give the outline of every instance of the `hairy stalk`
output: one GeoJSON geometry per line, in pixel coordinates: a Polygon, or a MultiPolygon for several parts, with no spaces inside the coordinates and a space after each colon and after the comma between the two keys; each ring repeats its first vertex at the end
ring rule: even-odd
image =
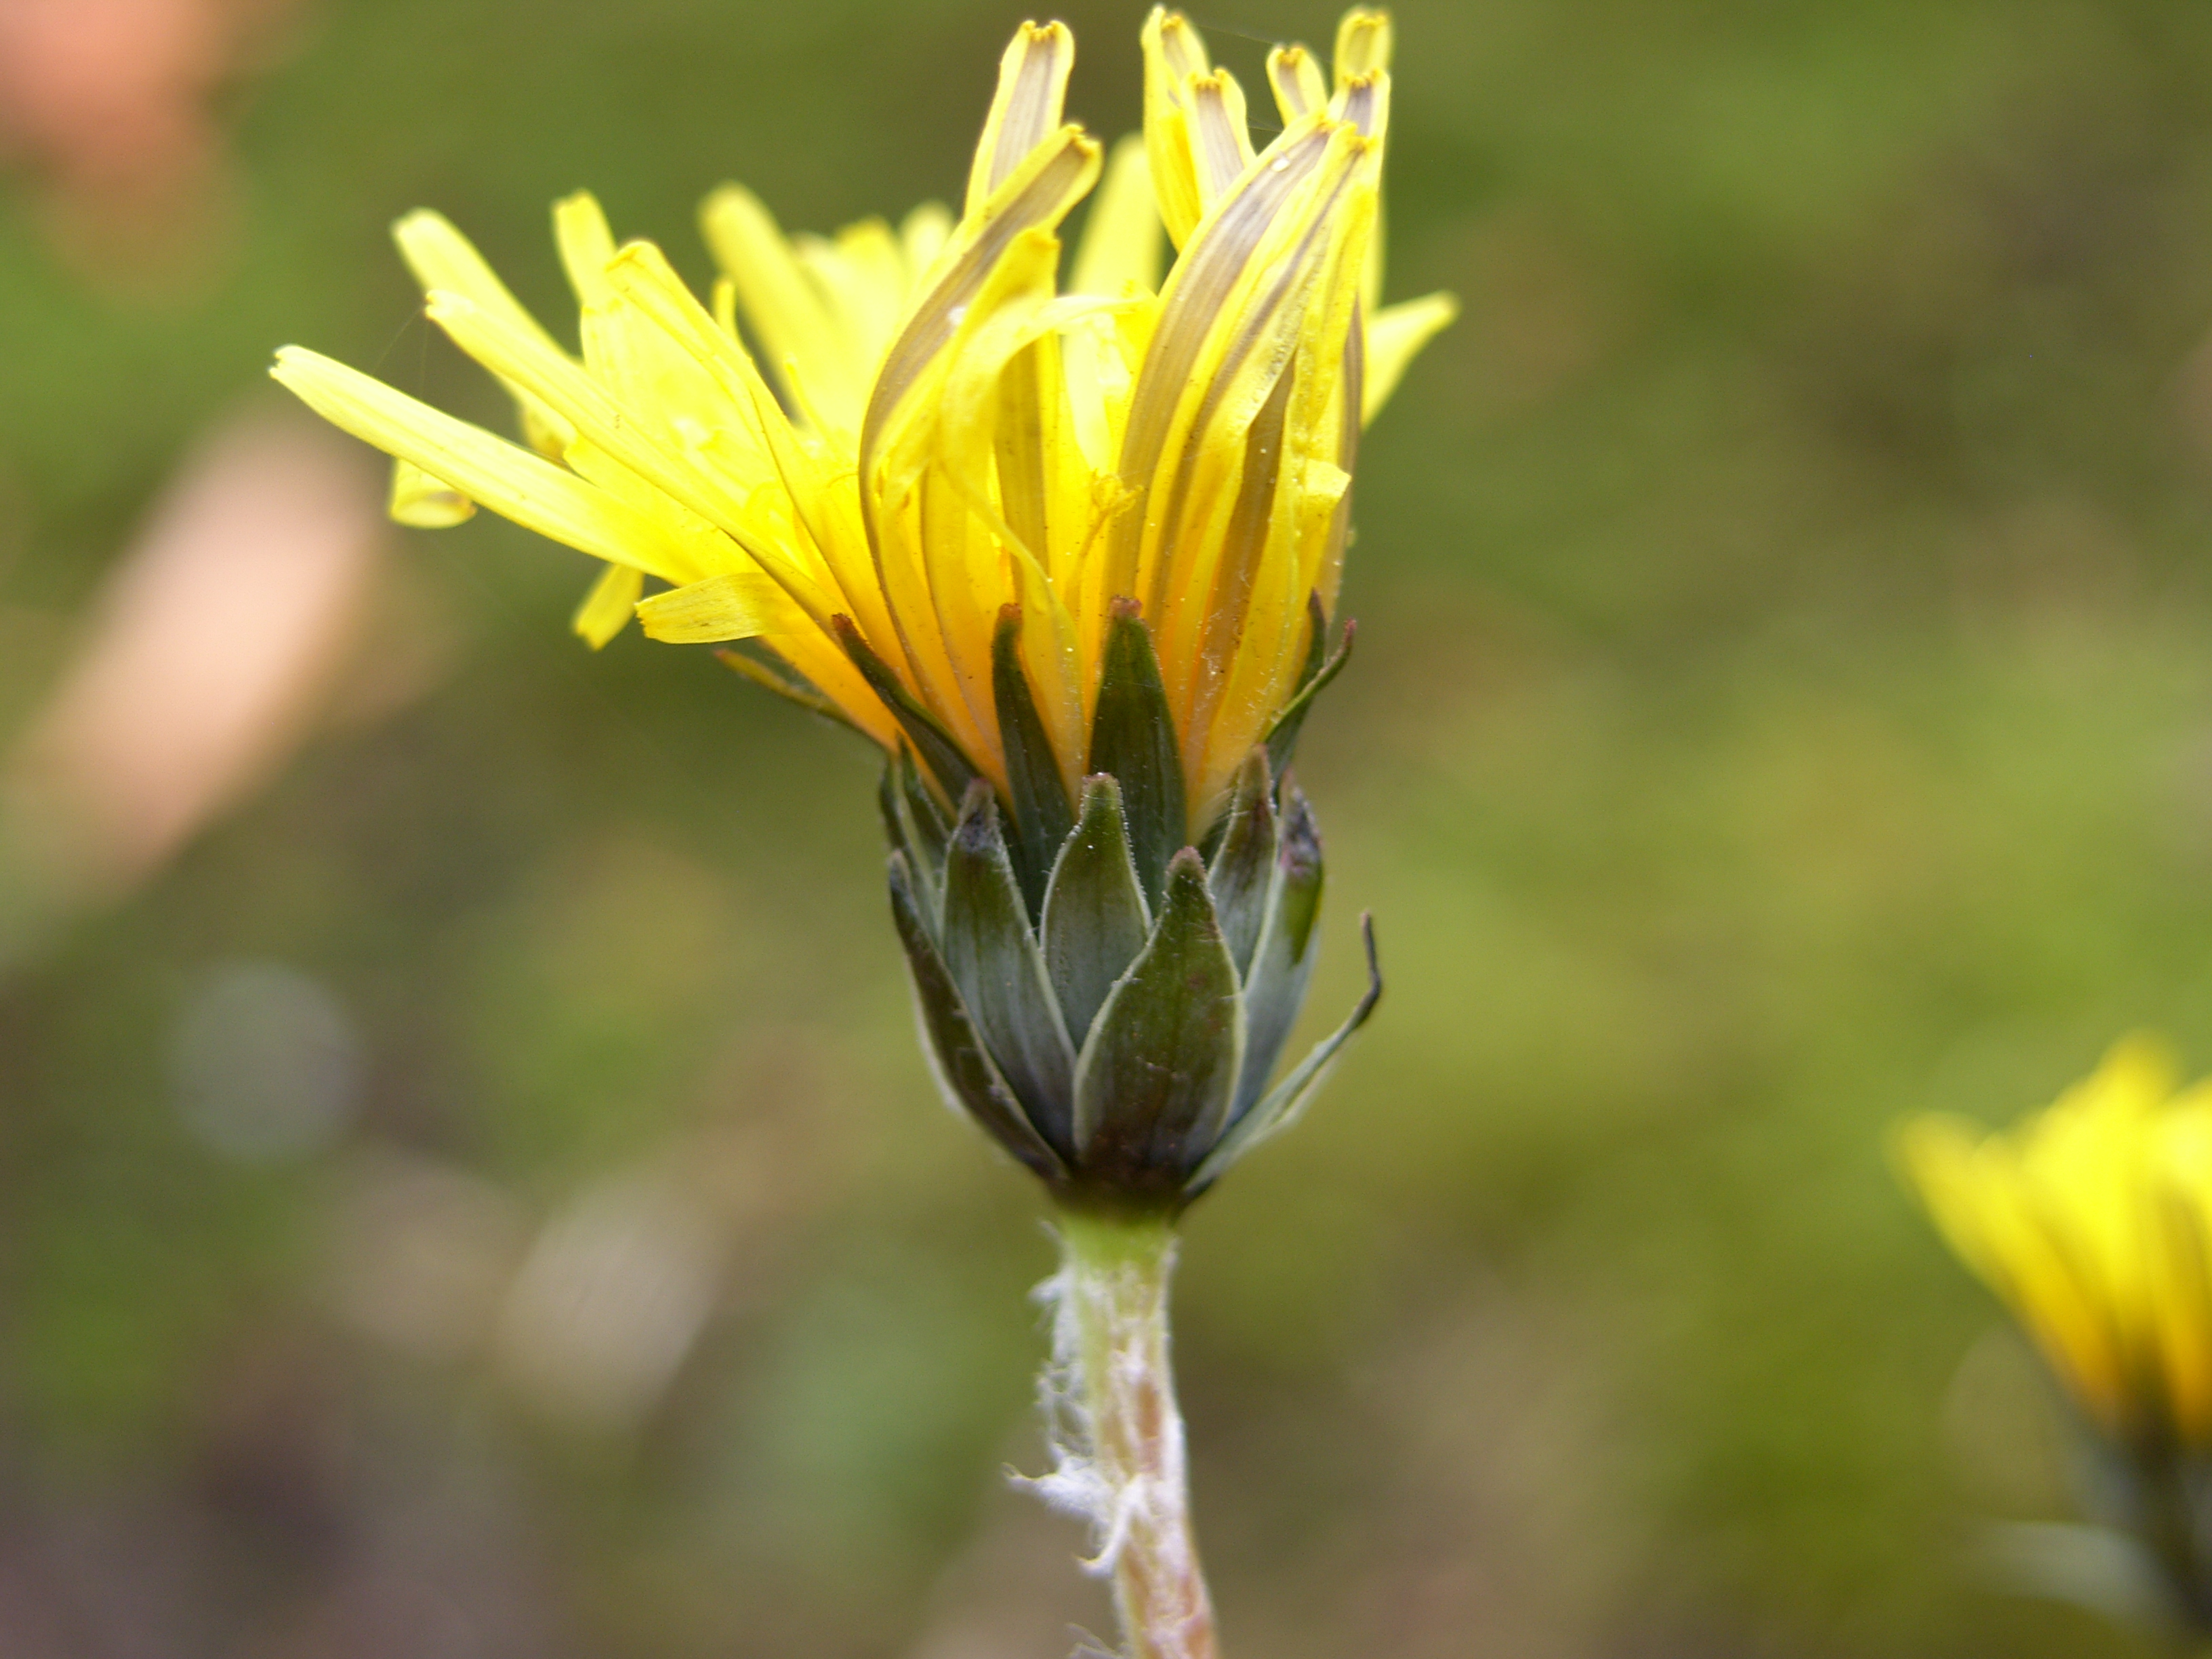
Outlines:
{"type": "Polygon", "coordinates": [[[1096,1552],[1089,1570],[1111,1578],[1127,1659],[1214,1659],[1218,1652],[1210,1603],[1191,1527],[1183,1431],[1170,1362],[1168,1291],[1176,1252],[1172,1226],[1166,1219],[1063,1212],[1057,1225],[1064,1255],[1060,1271],[1039,1291],[1054,1310],[1053,1355],[1039,1389],[1056,1467],[1033,1484],[1047,1501],[1092,1523],[1096,1552]]]}

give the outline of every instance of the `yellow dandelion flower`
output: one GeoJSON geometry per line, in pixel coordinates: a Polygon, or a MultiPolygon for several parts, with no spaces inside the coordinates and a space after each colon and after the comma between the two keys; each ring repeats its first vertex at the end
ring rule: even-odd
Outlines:
{"type": "MultiPolygon", "coordinates": [[[[1445,295],[1378,309],[1380,170],[1388,119],[1389,27],[1377,13],[1353,12],[1340,33],[1333,87],[1302,47],[1275,52],[1268,67],[1285,131],[1255,155],[1239,88],[1180,15],[1156,11],[1145,27],[1146,131],[1115,149],[1063,293],[1060,226],[1102,174],[1100,147],[1061,116],[1073,41],[1063,25],[1024,25],[1008,49],[957,220],[932,204],[896,227],[872,219],[827,238],[786,235],[752,194],[729,185],[706,201],[702,225],[724,276],[708,303],[688,293],[651,245],[617,246],[590,197],[559,204],[557,240],[581,311],[580,354],[563,350],[446,220],[418,211],[396,228],[433,319],[513,392],[525,444],[509,444],[300,347],[280,352],[275,374],[323,415],[396,457],[393,515],[425,527],[459,522],[477,502],[608,563],[575,619],[579,632],[602,644],[635,611],[652,636],[677,642],[757,641],[885,748],[942,738],[1003,792],[1012,785],[993,675],[1001,614],[1019,608],[1017,652],[1065,791],[1078,791],[1115,607],[1142,616],[1174,715],[1191,840],[1223,813],[1236,769],[1294,697],[1339,588],[1357,441],[1420,344],[1453,314],[1445,295]],[[1160,281],[1162,222],[1180,252],[1160,281]]],[[[933,777],[955,800],[964,777],[933,777]]]]}
{"type": "Polygon", "coordinates": [[[430,318],[512,394],[523,441],[495,436],[301,348],[280,351],[274,374],[325,416],[393,455],[392,514],[424,528],[459,523],[479,503],[606,563],[574,624],[596,647],[637,617],[650,636],[673,642],[754,641],[789,674],[734,650],[732,666],[852,725],[883,747],[890,890],[929,1060],[946,1097],[1045,1182],[1065,1212],[1052,1388],[1073,1387],[1052,1419],[1072,1458],[1039,1489],[1095,1522],[1131,1652],[1194,1658],[1216,1650],[1189,1523],[1164,1325],[1172,1218],[1245,1150],[1297,1116],[1381,990],[1369,937],[1370,988],[1340,1029],[1269,1086],[1315,963],[1323,867],[1310,808],[1284,774],[1305,708],[1343,660],[1350,633],[1330,652],[1359,437],[1424,342],[1453,315],[1447,295],[1382,307],[1381,170],[1390,103],[1389,21],[1363,9],[1343,20],[1330,75],[1302,47],[1277,50],[1267,66],[1283,130],[1255,151],[1243,91],[1180,15],[1156,9],[1144,27],[1146,128],[1107,154],[1061,114],[1073,43],[1061,24],[1024,24],[1007,49],[957,216],[935,205],[823,237],[787,236],[757,197],[728,185],[705,202],[702,228],[724,275],[702,301],[649,243],[617,244],[589,196],[558,204],[556,240],[581,314],[574,353],[537,324],[451,224],[425,211],[397,227],[430,318]],[[1065,287],[1060,225],[1098,187],[1065,287]]]}
{"type": "Polygon", "coordinates": [[[323,415],[394,456],[393,515],[423,527],[458,523],[480,504],[605,562],[574,625],[600,646],[636,616],[649,636],[678,643],[753,641],[788,672],[732,650],[731,665],[855,727],[884,748],[894,907],[945,1090],[1058,1192],[1176,1207],[1301,1107],[1379,986],[1338,1035],[1267,1090],[1311,969],[1322,858],[1309,807],[1282,775],[1306,708],[1345,654],[1330,649],[1358,440],[1419,348],[1454,314],[1448,295],[1381,307],[1380,176],[1390,106],[1390,26],[1381,13],[1352,11],[1339,30],[1332,76],[1302,47],[1275,51],[1267,69],[1283,130],[1255,151],[1240,88],[1182,15],[1156,9],[1144,27],[1146,129],[1109,155],[1061,113],[1073,42],[1062,24],[1024,24],[1007,49],[957,216],[934,204],[822,237],[786,234],[756,196],[732,184],[707,198],[701,225],[723,277],[702,301],[648,242],[618,245],[588,195],[557,205],[556,241],[581,313],[575,353],[539,325],[444,218],[417,211],[396,228],[433,320],[512,394],[522,441],[495,436],[301,348],[280,351],[274,374],[323,415]],[[1084,235],[1063,287],[1060,226],[1096,185],[1084,235]]]}
{"type": "Polygon", "coordinates": [[[2114,1047],[2095,1073],[2010,1132],[1990,1133],[1949,1115],[1926,1116],[1904,1127],[1897,1141],[1902,1162],[1952,1248],[2007,1305],[2087,1418],[2107,1436],[2131,1449],[2212,1449],[2212,1082],[2180,1089],[2172,1057],[2158,1043],[2138,1036],[2114,1047]]]}

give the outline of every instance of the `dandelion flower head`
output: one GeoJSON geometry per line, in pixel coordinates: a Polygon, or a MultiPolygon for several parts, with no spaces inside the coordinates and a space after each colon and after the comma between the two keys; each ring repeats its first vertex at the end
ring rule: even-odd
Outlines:
{"type": "Polygon", "coordinates": [[[1220,816],[1233,775],[1310,679],[1338,598],[1358,440],[1419,347],[1453,315],[1448,295],[1381,307],[1380,173],[1389,109],[1390,23],[1375,11],[1345,17],[1329,74],[1301,46],[1273,52],[1267,71],[1283,131],[1255,153],[1243,91],[1182,16],[1157,9],[1144,26],[1145,129],[1108,155],[1061,112],[1074,47],[1065,26],[1024,24],[1007,49],[958,216],[927,204],[895,226],[871,219],[826,237],[787,236],[757,197],[732,184],[707,198],[701,225],[723,276],[702,303],[649,242],[618,246],[590,196],[556,206],[556,242],[581,315],[574,353],[538,323],[445,219],[416,211],[395,228],[433,320],[513,393],[524,441],[509,442],[301,347],[280,351],[274,374],[325,416],[394,456],[393,515],[426,527],[460,521],[479,504],[606,563],[574,626],[602,645],[636,615],[649,636],[674,642],[755,641],[787,674],[732,652],[732,665],[822,705],[894,752],[909,746],[951,799],[978,775],[1008,800],[1054,783],[1072,804],[1086,769],[1100,677],[1117,620],[1141,617],[1173,719],[1191,840],[1220,816]],[[1061,282],[1061,223],[1097,186],[1066,283],[1061,282]]]}
{"type": "Polygon", "coordinates": [[[1933,1115],[1905,1125],[1898,1139],[1901,1159],[1954,1250],[2007,1304],[2087,1418],[2110,1437],[2134,1448],[2212,1448],[2212,1082],[2182,1089],[2172,1056],[2158,1043],[2140,1036],[2117,1044],[2094,1073],[2011,1131],[1990,1133],[1956,1117],[1933,1115]]]}

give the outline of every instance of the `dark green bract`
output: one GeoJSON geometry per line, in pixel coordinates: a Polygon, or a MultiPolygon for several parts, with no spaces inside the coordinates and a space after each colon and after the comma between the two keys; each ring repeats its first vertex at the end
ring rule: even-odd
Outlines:
{"type": "Polygon", "coordinates": [[[1269,1089],[1278,1060],[1303,1002],[1316,952],[1322,846],[1306,798],[1284,775],[1298,718],[1343,658],[1314,659],[1304,693],[1239,771],[1226,812],[1191,842],[1176,734],[1146,624],[1132,605],[1119,610],[1105,656],[1080,799],[1066,801],[1021,673],[1012,619],[1000,626],[994,688],[1008,750],[1011,799],[959,760],[933,755],[941,735],[892,760],[881,788],[894,914],[911,969],[926,1048],[944,1093],[1067,1202],[1173,1211],[1190,1202],[1245,1150],[1294,1120],[1381,994],[1369,931],[1370,987],[1345,1023],[1269,1089]],[[939,802],[958,795],[951,821],[939,802]]]}

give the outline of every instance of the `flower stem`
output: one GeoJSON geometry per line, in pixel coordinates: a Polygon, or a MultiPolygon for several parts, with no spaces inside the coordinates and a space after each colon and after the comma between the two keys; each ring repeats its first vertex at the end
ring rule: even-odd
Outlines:
{"type": "Polygon", "coordinates": [[[1169,1359],[1168,1290],[1175,1258],[1175,1235],[1167,1218],[1064,1212],[1059,1219],[1063,1267],[1044,1288],[1054,1305],[1054,1363],[1046,1374],[1042,1399],[1059,1466],[1036,1484],[1047,1499],[1092,1522],[1097,1549],[1091,1570],[1113,1580],[1116,1610],[1128,1659],[1215,1659],[1217,1649],[1212,1608],[1191,1528],[1183,1430],[1169,1359]]]}

